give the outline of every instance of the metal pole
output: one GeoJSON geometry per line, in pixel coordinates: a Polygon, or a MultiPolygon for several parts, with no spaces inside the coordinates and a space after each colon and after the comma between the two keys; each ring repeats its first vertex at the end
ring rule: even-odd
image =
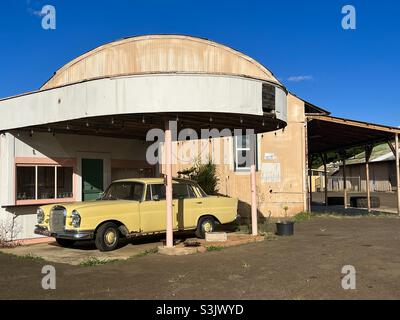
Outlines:
{"type": "Polygon", "coordinates": [[[328,206],[328,186],[327,169],[327,158],[325,153],[324,156],[324,186],[325,202],[325,206],[328,206]]]}
{"type": "Polygon", "coordinates": [[[312,197],[312,169],[310,169],[309,172],[309,191],[310,211],[311,213],[312,197]]]}
{"type": "Polygon", "coordinates": [[[365,158],[366,164],[365,162],[366,178],[366,184],[367,198],[367,202],[368,212],[372,211],[371,210],[370,193],[370,188],[369,169],[369,162],[371,151],[370,153],[370,149],[367,145],[366,147],[365,150],[365,158]]]}
{"type": "MultiPolygon", "coordinates": [[[[326,153],[321,153],[320,156],[323,163],[324,169],[324,202],[325,206],[328,206],[328,190],[327,173],[327,157],[326,153]]],[[[322,187],[322,182],[321,185],[322,187]]]]}
{"type": "Polygon", "coordinates": [[[166,247],[173,248],[173,219],[172,196],[172,134],[170,128],[169,120],[165,120],[165,137],[166,159],[166,247]]]}
{"type": "Polygon", "coordinates": [[[308,170],[309,166],[308,145],[308,122],[307,117],[305,122],[304,139],[305,144],[304,165],[304,181],[303,179],[304,187],[304,196],[305,210],[309,212],[311,212],[311,206],[308,188],[308,170]]]}
{"type": "Polygon", "coordinates": [[[399,187],[400,183],[400,179],[399,162],[399,147],[398,134],[395,134],[395,149],[396,167],[396,175],[397,193],[397,209],[399,216],[400,214],[400,191],[399,187]]]}
{"type": "Polygon", "coordinates": [[[344,188],[343,186],[344,190],[344,208],[347,209],[347,194],[346,177],[346,160],[344,155],[342,162],[343,160],[343,178],[344,188]]]}
{"type": "Polygon", "coordinates": [[[252,229],[252,235],[257,237],[258,233],[258,229],[257,212],[256,185],[256,167],[254,163],[251,166],[251,209],[252,229]]]}

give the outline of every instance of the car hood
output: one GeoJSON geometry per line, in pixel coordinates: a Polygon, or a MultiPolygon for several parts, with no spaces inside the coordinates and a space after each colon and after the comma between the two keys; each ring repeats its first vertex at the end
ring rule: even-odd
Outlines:
{"type": "Polygon", "coordinates": [[[66,208],[67,212],[70,212],[74,210],[80,210],[90,208],[101,207],[103,208],[108,206],[112,206],[124,204],[132,204],[137,203],[137,201],[131,200],[99,200],[95,201],[76,202],[70,203],[61,203],[56,205],[62,206],[66,208]]]}

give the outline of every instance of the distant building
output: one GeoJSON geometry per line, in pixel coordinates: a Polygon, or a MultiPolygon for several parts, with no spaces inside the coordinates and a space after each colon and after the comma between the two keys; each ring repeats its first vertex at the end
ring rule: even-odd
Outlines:
{"type": "MultiPolygon", "coordinates": [[[[371,155],[369,167],[370,183],[370,191],[385,192],[396,191],[396,175],[395,158],[387,143],[383,143],[374,147],[371,155]]],[[[356,191],[366,192],[365,152],[363,152],[347,160],[346,161],[346,170],[347,190],[356,191]]],[[[332,191],[341,190],[343,189],[343,167],[342,163],[339,163],[339,167],[328,179],[328,190],[332,191]]]]}

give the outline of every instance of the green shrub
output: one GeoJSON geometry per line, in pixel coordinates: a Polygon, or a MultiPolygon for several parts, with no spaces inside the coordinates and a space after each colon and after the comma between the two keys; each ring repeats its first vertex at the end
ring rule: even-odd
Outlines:
{"type": "Polygon", "coordinates": [[[217,175],[216,169],[216,165],[212,163],[210,158],[207,163],[203,164],[198,160],[196,161],[194,166],[186,170],[178,172],[179,177],[190,179],[196,181],[205,192],[206,194],[213,195],[218,192],[218,185],[219,179],[217,175]]]}
{"type": "Polygon", "coordinates": [[[297,213],[294,217],[294,221],[298,222],[303,221],[310,220],[312,218],[312,214],[309,212],[301,212],[297,213]]]}

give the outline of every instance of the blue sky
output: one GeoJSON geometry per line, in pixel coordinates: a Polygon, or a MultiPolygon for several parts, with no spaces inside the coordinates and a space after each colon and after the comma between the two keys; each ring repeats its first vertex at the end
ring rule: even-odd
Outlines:
{"type": "Polygon", "coordinates": [[[93,0],[2,0],[0,6],[0,98],[37,89],[60,67],[77,56],[103,43],[134,35],[161,33],[186,34],[203,37],[228,45],[253,57],[268,68],[295,94],[315,104],[331,111],[333,115],[395,126],[400,125],[399,79],[400,63],[400,4],[397,0],[363,1],[310,0],[298,1],[224,1],[189,1],[115,0],[111,1],[93,0]],[[46,4],[54,5],[57,11],[57,30],[45,30],[41,28],[41,17],[36,13],[46,4]],[[347,4],[354,5],[357,13],[357,30],[343,30],[341,26],[341,8],[347,4]]]}

